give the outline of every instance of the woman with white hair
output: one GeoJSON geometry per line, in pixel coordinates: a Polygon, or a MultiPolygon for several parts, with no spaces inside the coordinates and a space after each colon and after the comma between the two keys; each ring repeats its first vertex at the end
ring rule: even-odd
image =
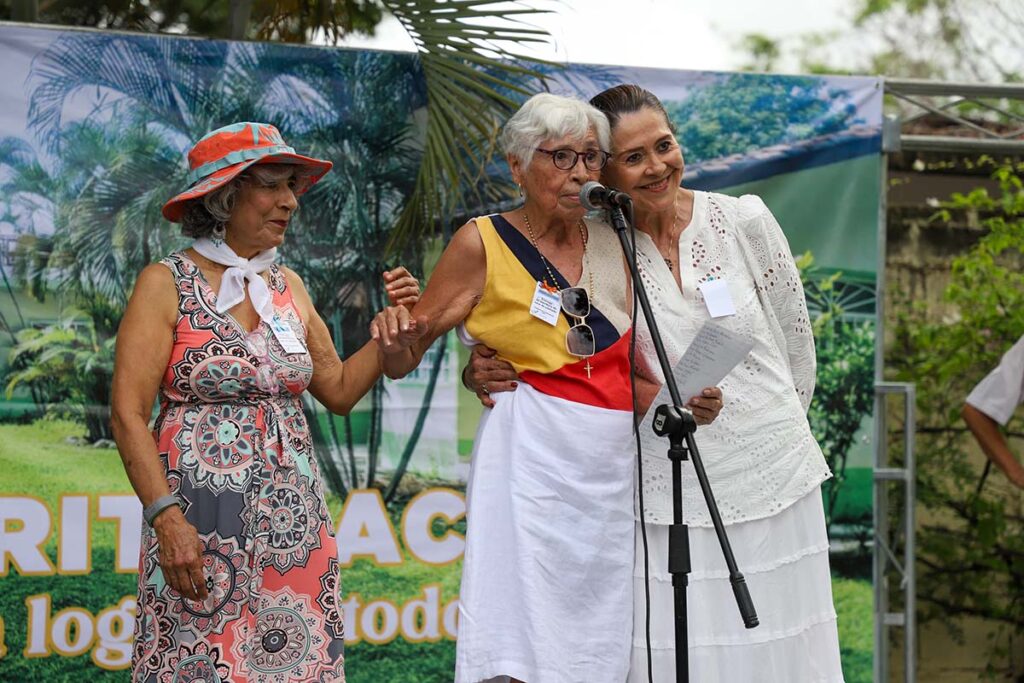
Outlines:
{"type": "MultiPolygon", "coordinates": [[[[763,683],[837,683],[843,680],[828,555],[828,544],[820,485],[831,474],[805,416],[816,384],[814,344],[801,282],[785,236],[761,198],[749,195],[740,198],[683,189],[684,158],[667,111],[655,95],[637,85],[620,84],[595,96],[590,102],[609,118],[613,155],[601,174],[603,182],[632,195],[640,268],[670,363],[676,362],[710,314],[700,287],[713,280],[727,283],[737,311],[717,321],[754,342],[750,355],[721,381],[721,388],[730,398],[729,406],[713,426],[697,434],[713,491],[761,619],[758,629],[746,629],[739,618],[718,540],[691,467],[683,467],[682,494],[692,567],[687,611],[691,635],[688,656],[690,679],[704,683],[758,682],[763,683]]],[[[666,556],[673,512],[670,464],[663,451],[647,449],[641,456],[643,506],[637,505],[637,539],[645,530],[651,557],[639,551],[633,582],[636,602],[630,682],[676,680],[673,587],[666,556]]],[[[476,349],[464,379],[484,402],[496,401],[518,381],[513,368],[486,349],[476,349]]],[[[637,325],[637,403],[646,410],[663,381],[648,328],[637,325]]]]}
{"type": "Polygon", "coordinates": [[[426,323],[426,333],[406,351],[384,356],[385,374],[399,378],[414,369],[433,340],[462,323],[467,334],[492,348],[519,371],[519,390],[495,396],[495,406],[481,418],[468,485],[466,545],[461,590],[455,680],[464,683],[493,680],[545,683],[624,681],[629,667],[632,603],[634,461],[629,446],[632,414],[628,354],[627,273],[615,233],[586,221],[578,195],[583,184],[597,178],[608,157],[609,130],[606,118],[589,104],[544,93],[530,99],[506,124],[501,138],[513,178],[523,196],[523,206],[505,213],[476,218],[456,231],[410,318],[400,309],[378,315],[376,327],[386,350],[396,331],[408,336],[426,323]]]}

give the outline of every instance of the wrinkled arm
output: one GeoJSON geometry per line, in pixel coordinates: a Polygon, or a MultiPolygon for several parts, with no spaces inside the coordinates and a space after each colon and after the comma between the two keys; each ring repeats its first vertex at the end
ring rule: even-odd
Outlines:
{"type": "MultiPolygon", "coordinates": [[[[403,349],[396,351],[387,350],[382,360],[384,372],[390,378],[402,378],[418,366],[425,352],[440,335],[445,334],[466,318],[479,301],[484,289],[486,274],[486,256],[482,239],[474,222],[469,222],[461,227],[452,238],[435,268],[419,301],[411,313],[411,319],[425,325],[426,329],[417,340],[403,349]]],[[[379,315],[374,324],[377,333],[384,337],[379,315]]]]}
{"type": "Polygon", "coordinates": [[[172,275],[166,267],[158,264],[149,266],[140,274],[118,330],[112,386],[111,426],[126,472],[135,491],[144,507],[170,492],[158,455],[157,446],[149,427],[149,422],[161,379],[169,361],[173,342],[173,328],[176,317],[177,296],[172,275]]]}
{"type": "MultiPolygon", "coordinates": [[[[325,322],[316,310],[301,278],[294,271],[284,268],[297,307],[307,327],[307,346],[313,362],[313,375],[309,387],[310,393],[329,410],[337,414],[348,414],[379,378],[382,364],[378,345],[372,340],[343,361],[339,357],[325,322]]],[[[413,302],[418,295],[418,284],[402,266],[384,274],[386,293],[392,303],[404,305],[413,302]]]]}
{"type": "MultiPolygon", "coordinates": [[[[124,467],[132,486],[144,507],[169,494],[170,488],[148,423],[162,376],[167,367],[173,345],[173,333],[177,312],[177,294],[172,275],[165,266],[155,264],[149,266],[140,274],[118,331],[112,384],[111,423],[113,433],[124,467]]],[[[159,550],[159,563],[165,579],[174,590],[191,599],[205,599],[207,591],[202,571],[202,546],[195,528],[185,518],[179,506],[172,505],[159,514],[153,523],[159,550]]]]}

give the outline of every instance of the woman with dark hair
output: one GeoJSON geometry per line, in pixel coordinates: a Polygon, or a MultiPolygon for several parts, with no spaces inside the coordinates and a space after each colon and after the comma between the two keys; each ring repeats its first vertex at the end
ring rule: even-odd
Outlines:
{"type": "MultiPolygon", "coordinates": [[[[433,340],[461,323],[469,336],[496,349],[521,375],[520,389],[500,397],[482,419],[476,437],[467,491],[467,532],[460,597],[455,680],[459,683],[514,680],[535,683],[623,681],[629,669],[633,570],[633,460],[628,449],[632,405],[629,387],[627,286],[625,265],[613,232],[585,221],[578,193],[585,182],[595,180],[607,160],[608,132],[606,117],[584,102],[542,93],[528,100],[505,125],[500,139],[513,177],[523,196],[522,205],[504,213],[476,218],[460,228],[446,247],[413,314],[428,319],[427,333],[405,352],[389,355],[384,362],[388,376],[400,376],[414,369],[433,340]]],[[[717,402],[709,400],[707,415],[717,411],[717,402]]],[[[384,330],[392,326],[379,315],[384,330]]]]}
{"type": "MultiPolygon", "coordinates": [[[[112,426],[126,472],[144,508],[132,681],[344,681],[344,641],[336,544],[299,395],[306,390],[333,412],[346,414],[381,375],[381,358],[404,347],[400,334],[383,353],[371,341],[343,362],[297,274],[275,262],[300,195],[329,170],[332,163],[295,154],[270,124],[240,123],[210,132],[190,152],[189,188],[165,204],[162,214],[195,240],[191,246],[145,268],[137,280],[118,333],[113,383],[112,426]],[[161,406],[152,432],[148,426],[158,392],[161,406]]],[[[384,274],[388,296],[395,306],[412,306],[418,299],[418,284],[403,267],[384,274]]]]}
{"type": "MultiPolygon", "coordinates": [[[[612,157],[600,175],[603,183],[632,195],[639,266],[671,362],[675,364],[710,314],[701,290],[710,281],[724,281],[736,313],[714,321],[754,341],[753,351],[719,385],[727,400],[716,421],[697,431],[697,441],[741,570],[745,575],[761,621],[756,629],[746,630],[735,607],[728,575],[692,466],[684,467],[683,506],[688,526],[693,570],[689,576],[688,605],[691,679],[702,683],[748,681],[787,683],[842,681],[820,484],[831,475],[805,416],[816,383],[814,344],[800,278],[784,234],[761,198],[749,195],[738,198],[680,188],[684,168],[683,155],[664,107],[653,94],[635,85],[619,85],[596,95],[590,102],[608,117],[612,132],[612,157]]],[[[674,625],[671,578],[667,571],[668,525],[672,522],[671,465],[663,451],[642,453],[643,510],[650,551],[649,567],[643,567],[643,549],[638,543],[634,576],[635,615],[630,681],[647,681],[645,571],[649,572],[654,681],[675,681],[674,625]]],[[[511,370],[484,350],[475,353],[465,380],[486,402],[515,379],[511,370]]],[[[638,350],[638,402],[645,411],[664,382],[648,328],[641,322],[636,330],[638,350]]]]}

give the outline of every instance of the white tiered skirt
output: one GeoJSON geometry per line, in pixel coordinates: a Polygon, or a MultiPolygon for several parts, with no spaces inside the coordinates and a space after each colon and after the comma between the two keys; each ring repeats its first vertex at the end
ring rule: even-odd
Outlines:
{"type": "MultiPolygon", "coordinates": [[[[820,488],[816,488],[794,504],[773,517],[726,526],[740,572],[744,575],[761,624],[752,630],[744,628],[728,577],[728,572],[713,528],[689,527],[692,570],[687,591],[690,680],[701,683],[837,683],[843,682],[828,557],[828,546],[820,488]]],[[[654,683],[675,682],[673,590],[667,568],[668,526],[647,523],[650,564],[651,645],[654,683]]],[[[637,523],[634,577],[634,629],[629,683],[647,682],[643,549],[639,527],[637,523]]]]}

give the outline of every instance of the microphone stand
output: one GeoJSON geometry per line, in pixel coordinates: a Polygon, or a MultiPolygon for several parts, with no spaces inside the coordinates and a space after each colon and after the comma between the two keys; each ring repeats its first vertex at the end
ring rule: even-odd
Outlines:
{"type": "Polygon", "coordinates": [[[683,523],[681,465],[688,457],[692,460],[695,472],[712,520],[728,570],[735,598],[746,629],[757,627],[759,621],[743,575],[739,571],[712,491],[694,437],[696,426],[692,413],[684,407],[636,263],[632,257],[632,247],[626,233],[628,224],[621,205],[615,205],[609,209],[612,222],[629,265],[634,288],[637,293],[644,318],[650,331],[658,359],[671,397],[672,405],[660,405],[655,410],[653,428],[657,436],[667,436],[669,440],[668,456],[672,465],[673,503],[673,522],[669,530],[668,560],[674,595],[675,648],[676,682],[689,682],[687,610],[686,590],[691,569],[687,525],[683,523]]]}

